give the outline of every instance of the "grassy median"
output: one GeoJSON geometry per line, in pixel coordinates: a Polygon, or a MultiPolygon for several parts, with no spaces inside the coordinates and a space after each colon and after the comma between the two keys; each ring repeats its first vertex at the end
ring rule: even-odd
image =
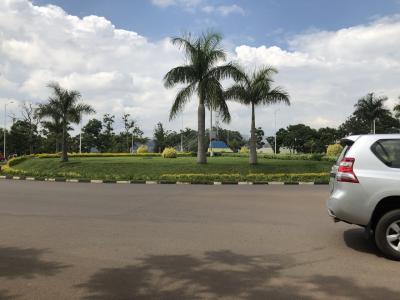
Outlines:
{"type": "Polygon", "coordinates": [[[128,180],[159,180],[163,178],[173,178],[174,175],[191,174],[222,174],[233,175],[233,178],[241,178],[250,175],[295,174],[322,173],[328,173],[332,163],[325,161],[289,160],[279,160],[260,158],[258,166],[249,166],[247,157],[217,157],[208,159],[208,164],[204,165],[197,165],[195,157],[180,157],[173,159],[168,159],[157,157],[72,157],[68,163],[62,163],[56,158],[31,158],[23,161],[17,164],[12,167],[17,173],[34,176],[103,179],[128,180]]]}

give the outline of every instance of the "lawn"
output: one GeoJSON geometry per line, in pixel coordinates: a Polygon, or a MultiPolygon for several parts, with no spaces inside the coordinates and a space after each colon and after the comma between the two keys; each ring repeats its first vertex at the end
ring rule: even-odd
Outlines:
{"type": "Polygon", "coordinates": [[[167,174],[237,174],[241,175],[256,174],[283,174],[316,173],[329,172],[332,163],[324,161],[289,160],[259,159],[259,164],[255,166],[249,166],[247,157],[219,157],[209,158],[207,165],[197,165],[195,157],[181,157],[174,159],[167,159],[159,157],[87,157],[83,158],[70,158],[69,163],[60,163],[58,158],[35,158],[26,160],[14,166],[13,170],[24,171],[26,175],[49,177],[66,177],[100,179],[114,179],[118,180],[139,179],[155,180],[160,178],[160,175],[167,174]]]}

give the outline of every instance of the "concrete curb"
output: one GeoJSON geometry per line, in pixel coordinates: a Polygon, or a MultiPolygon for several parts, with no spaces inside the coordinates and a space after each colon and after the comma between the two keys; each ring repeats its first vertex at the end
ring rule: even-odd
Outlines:
{"type": "Polygon", "coordinates": [[[17,176],[1,175],[0,179],[7,180],[15,180],[38,181],[56,182],[77,183],[107,184],[146,184],[150,185],[159,184],[167,185],[165,184],[188,185],[192,184],[195,185],[259,185],[326,185],[330,183],[324,182],[278,182],[274,181],[270,182],[237,182],[233,181],[221,182],[206,182],[198,183],[194,182],[164,181],[163,180],[157,181],[145,181],[137,180],[131,181],[103,180],[87,179],[83,178],[77,179],[69,179],[61,177],[54,178],[32,177],[17,176]]]}

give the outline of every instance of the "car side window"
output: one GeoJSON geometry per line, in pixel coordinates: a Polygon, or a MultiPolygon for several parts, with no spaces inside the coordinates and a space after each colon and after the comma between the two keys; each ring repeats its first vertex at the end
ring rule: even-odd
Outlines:
{"type": "Polygon", "coordinates": [[[400,139],[385,139],[383,140],[379,140],[374,143],[371,147],[371,151],[375,154],[376,157],[389,167],[394,168],[400,168],[400,139]]]}

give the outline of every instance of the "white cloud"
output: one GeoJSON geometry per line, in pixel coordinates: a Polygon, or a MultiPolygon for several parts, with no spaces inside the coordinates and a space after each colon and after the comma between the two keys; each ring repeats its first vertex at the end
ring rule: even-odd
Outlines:
{"type": "Polygon", "coordinates": [[[292,100],[292,106],[281,114],[284,124],[302,122],[318,127],[339,125],[353,110],[353,106],[357,99],[371,91],[390,96],[388,105],[392,106],[400,93],[400,54],[398,50],[400,46],[400,16],[393,16],[377,20],[370,24],[347,28],[332,32],[323,31],[299,35],[289,40],[290,50],[285,50],[275,46],[268,47],[264,46],[254,47],[243,45],[236,48],[236,58],[246,66],[253,66],[267,64],[277,67],[280,72],[276,79],[277,83],[283,86],[290,92],[292,100]]]}
{"type": "Polygon", "coordinates": [[[233,5],[223,5],[219,6],[207,5],[202,8],[202,11],[210,14],[215,13],[223,16],[227,16],[232,14],[236,14],[245,15],[245,10],[241,7],[236,4],[231,4],[233,5]]]}
{"type": "Polygon", "coordinates": [[[227,5],[216,5],[208,4],[207,5],[208,1],[202,0],[151,0],[151,3],[159,7],[166,8],[166,7],[177,6],[181,7],[188,11],[193,12],[198,8],[202,11],[209,14],[217,14],[223,16],[227,16],[232,14],[236,14],[245,15],[245,10],[237,4],[227,5]]]}
{"type": "MultiPolygon", "coordinates": [[[[147,135],[151,135],[154,125],[161,120],[168,128],[178,129],[181,123],[180,119],[168,124],[168,113],[175,91],[165,89],[162,84],[162,78],[169,69],[183,62],[183,56],[165,39],[152,43],[138,33],[118,29],[107,19],[96,16],[78,17],[69,15],[57,6],[36,6],[25,0],[2,0],[0,4],[0,105],[9,100],[41,102],[45,101],[49,94],[46,84],[50,81],[56,80],[66,87],[80,90],[84,100],[96,108],[98,117],[105,113],[112,113],[118,116],[127,111],[139,120],[147,135]]],[[[377,20],[369,24],[347,28],[332,32],[315,32],[295,36],[288,41],[290,49],[283,49],[276,46],[251,47],[244,45],[237,47],[235,52],[230,54],[231,58],[240,62],[251,70],[255,65],[268,64],[276,66],[280,71],[275,81],[288,90],[292,98],[292,107],[281,107],[278,116],[278,127],[300,122],[316,126],[339,125],[352,111],[355,100],[370,91],[390,96],[389,104],[393,105],[400,92],[400,39],[400,16],[393,16],[377,20]]],[[[246,134],[249,130],[249,110],[237,104],[230,104],[233,118],[231,128],[246,134]]],[[[273,129],[273,108],[257,108],[256,122],[258,126],[262,126],[269,135],[273,129]]],[[[196,128],[196,100],[187,107],[184,116],[184,125],[196,128]]],[[[9,107],[15,112],[19,109],[16,103],[9,107]]],[[[179,2],[170,0],[163,4],[179,2]]]]}
{"type": "Polygon", "coordinates": [[[98,112],[97,117],[108,112],[120,115],[127,111],[137,118],[146,129],[146,133],[150,134],[157,120],[168,122],[168,110],[172,102],[174,91],[164,89],[162,82],[163,75],[172,67],[182,62],[182,55],[165,39],[153,43],[137,33],[118,29],[109,21],[102,17],[92,16],[81,18],[69,15],[56,6],[36,6],[25,0],[0,1],[0,99],[10,98],[21,101],[43,102],[48,98],[49,90],[45,87],[49,81],[56,81],[68,88],[78,89],[82,93],[84,101],[93,105],[98,112]]]}
{"type": "Polygon", "coordinates": [[[193,7],[201,3],[203,1],[201,0],[151,0],[152,3],[157,6],[161,7],[178,6],[189,7],[193,7]]]}

